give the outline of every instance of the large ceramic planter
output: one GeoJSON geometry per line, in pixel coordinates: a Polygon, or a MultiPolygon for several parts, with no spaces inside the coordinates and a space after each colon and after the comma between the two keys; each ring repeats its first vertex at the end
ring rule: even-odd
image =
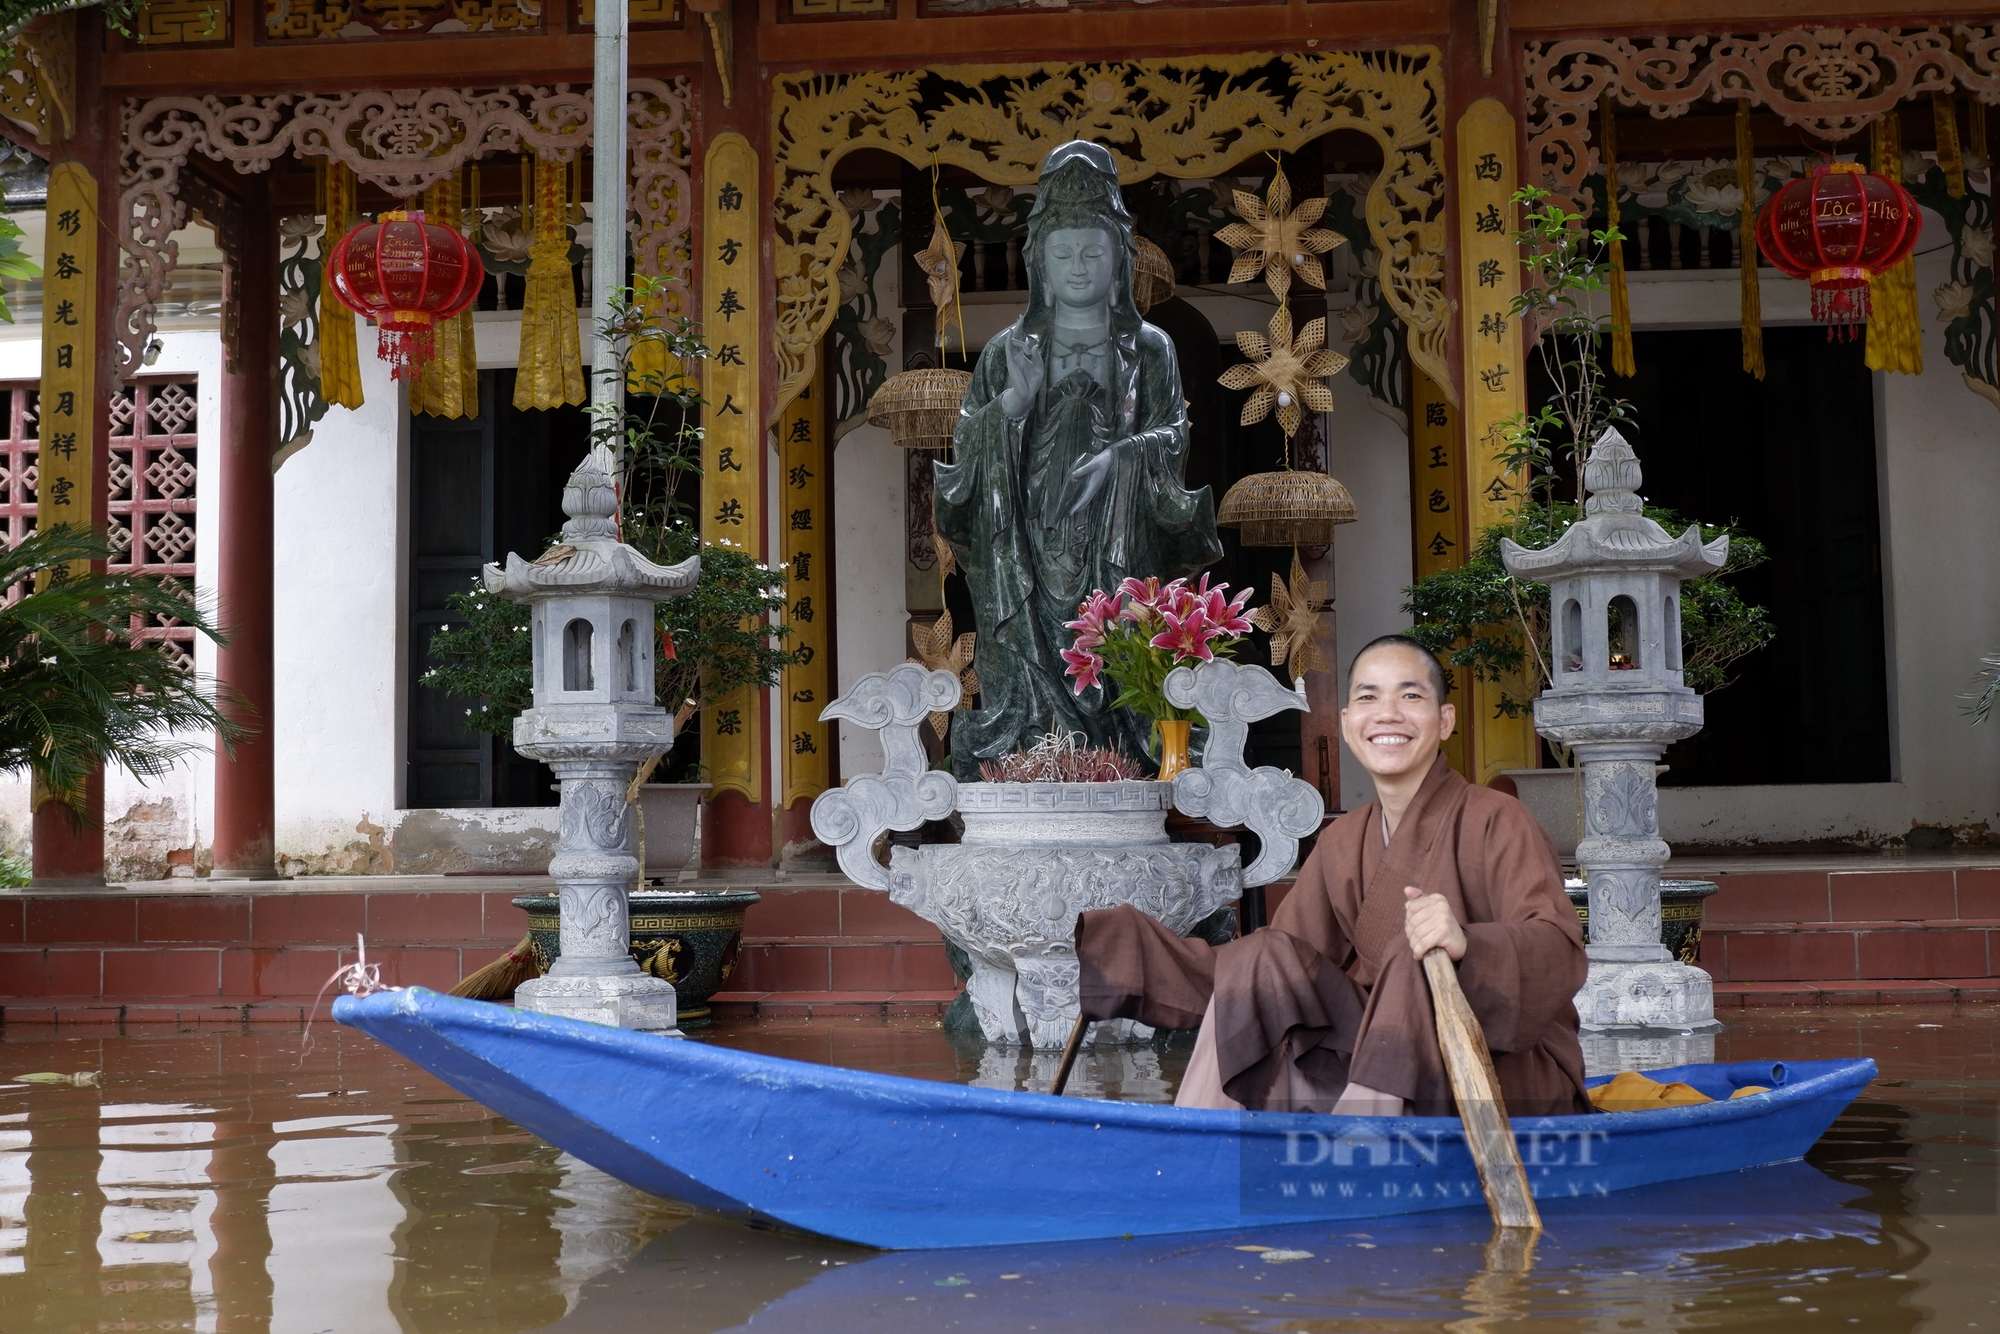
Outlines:
{"type": "MultiPolygon", "coordinates": [[[[1662,920],[1661,943],[1679,964],[1696,965],[1701,939],[1701,931],[1706,898],[1718,892],[1719,885],[1709,881],[1664,879],[1660,882],[1662,920]]],[[[1571,880],[1566,885],[1566,890],[1584,926],[1586,945],[1589,941],[1587,891],[1585,881],[1571,880]]]]}
{"type": "Polygon", "coordinates": [[[643,820],[644,872],[646,880],[664,880],[671,883],[693,858],[697,847],[696,833],[700,802],[712,788],[706,783],[648,784],[640,788],[639,805],[643,820]]]}
{"type": "Polygon", "coordinates": [[[994,1043],[1061,1049],[1079,1012],[1074,930],[1080,912],[1131,904],[1181,935],[1241,894],[1242,874],[1238,848],[1171,842],[1164,828],[1174,789],[1167,782],[1129,781],[1112,783],[969,783],[957,785],[955,808],[965,824],[961,843],[893,848],[888,876],[890,897],[936,926],[972,963],[966,991],[985,1037],[994,1043]]]}
{"type": "MultiPolygon", "coordinates": [[[[629,894],[630,954],[645,973],[674,984],[681,1025],[705,1023],[709,1017],[708,999],[723,987],[736,967],[747,908],[761,898],[751,890],[649,890],[629,894]]],[[[513,903],[527,912],[536,965],[544,974],[560,952],[558,896],[552,894],[518,896],[513,903]]]]}

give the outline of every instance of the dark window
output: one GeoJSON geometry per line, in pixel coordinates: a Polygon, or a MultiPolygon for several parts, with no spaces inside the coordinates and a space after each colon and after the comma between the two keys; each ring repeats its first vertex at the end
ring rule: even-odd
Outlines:
{"type": "Polygon", "coordinates": [[[532,558],[562,526],[561,485],[587,447],[588,421],[581,408],[523,412],[513,409],[514,371],[480,372],[480,416],[469,420],[411,416],[409,656],[406,805],[413,808],[555,805],[553,778],[546,766],[517,755],[508,740],[476,732],[465,725],[466,700],[422,685],[431,635],[452,616],[444,601],[449,594],[470,589],[482,565],[514,551],[532,558]]]}
{"type": "Polygon", "coordinates": [[[1638,376],[1611,386],[1633,402],[1636,421],[1630,436],[1642,462],[1646,498],[1695,520],[1736,523],[1768,546],[1769,562],[1736,579],[1744,597],[1769,609],[1777,635],[1771,644],[1735,664],[1736,682],[1707,698],[1704,731],[1667,751],[1668,785],[1780,784],[1888,781],[1890,772],[1872,374],[1864,367],[1862,342],[1833,342],[1816,326],[1766,329],[1767,378],[1761,383],[1740,370],[1740,335],[1735,329],[1641,333],[1634,337],[1638,376]]]}

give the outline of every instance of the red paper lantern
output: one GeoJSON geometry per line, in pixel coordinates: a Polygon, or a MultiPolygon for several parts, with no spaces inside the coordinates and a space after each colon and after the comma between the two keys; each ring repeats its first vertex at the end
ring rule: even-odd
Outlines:
{"type": "Polygon", "coordinates": [[[1808,177],[1791,181],[1767,202],[1757,219],[1757,241],[1765,258],[1782,272],[1811,282],[1814,319],[1849,337],[1870,318],[1870,281],[1908,257],[1921,233],[1922,219],[1918,205],[1901,185],[1851,162],[1833,162],[1815,166],[1808,177]]]}
{"type": "Polygon", "coordinates": [[[332,289],[346,307],[376,323],[379,332],[378,355],[391,364],[394,379],[411,380],[434,355],[434,325],[469,308],[479,291],[486,272],[476,249],[454,229],[428,222],[421,211],[392,211],[352,229],[336,243],[329,258],[332,289]]]}

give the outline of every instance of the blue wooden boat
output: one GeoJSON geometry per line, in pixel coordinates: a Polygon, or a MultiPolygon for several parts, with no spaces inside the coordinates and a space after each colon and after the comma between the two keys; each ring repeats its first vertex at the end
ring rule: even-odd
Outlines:
{"type": "MultiPolygon", "coordinates": [[[[367,1032],[467,1095],[598,1168],[640,1189],[718,1211],[885,1249],[928,1249],[1208,1231],[1485,1206],[1457,1118],[1361,1118],[1180,1109],[991,1090],[820,1066],[550,1017],[413,988],[336,1001],[334,1019],[367,1032]]],[[[1658,1111],[1514,1119],[1516,1137],[1538,1199],[1596,1198],[1639,1186],[1798,1160],[1876,1073],[1872,1060],[1691,1066],[1653,1072],[1692,1085],[1720,1101],[1658,1111]],[[1735,1090],[1755,1083],[1771,1091],[1728,1101],[1735,1090]]]]}

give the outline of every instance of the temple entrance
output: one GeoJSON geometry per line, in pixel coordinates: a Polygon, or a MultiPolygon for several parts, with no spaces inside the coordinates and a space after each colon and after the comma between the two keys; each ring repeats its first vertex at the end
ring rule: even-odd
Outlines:
{"type": "Polygon", "coordinates": [[[1634,405],[1635,428],[1628,433],[1644,465],[1646,499],[1707,523],[1733,522],[1768,548],[1769,561],[1732,579],[1747,601],[1767,608],[1777,632],[1771,643],[1737,662],[1734,683],[1708,697],[1704,730],[1666,751],[1665,786],[1887,782],[1891,777],[1873,385],[1861,342],[1830,342],[1817,327],[1780,327],[1764,331],[1767,378],[1761,383],[1741,371],[1740,333],[1733,329],[1636,333],[1637,375],[1631,382],[1612,382],[1634,405]]]}
{"type": "Polygon", "coordinates": [[[447,596],[471,588],[485,562],[505,559],[507,552],[539,553],[562,525],[561,494],[565,478],[588,446],[588,417],[580,406],[529,412],[513,408],[514,370],[480,371],[480,414],[470,420],[411,415],[407,599],[404,615],[408,670],[405,681],[406,808],[556,805],[552,776],[545,765],[519,757],[507,740],[466,727],[467,700],[424,684],[431,635],[451,619],[447,596]]]}

